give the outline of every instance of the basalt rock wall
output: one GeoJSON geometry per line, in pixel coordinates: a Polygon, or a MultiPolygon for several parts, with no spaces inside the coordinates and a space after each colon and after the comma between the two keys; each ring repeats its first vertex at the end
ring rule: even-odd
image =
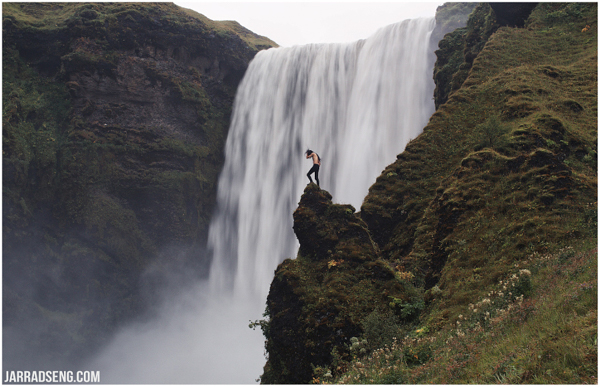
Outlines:
{"type": "Polygon", "coordinates": [[[165,274],[184,268],[195,277],[205,275],[209,259],[204,250],[208,223],[215,202],[216,180],[223,162],[223,149],[236,89],[251,58],[261,49],[276,46],[272,41],[257,35],[234,22],[214,22],[197,13],[166,3],[3,3],[3,313],[5,365],[17,369],[63,358],[75,358],[102,343],[116,326],[151,309],[154,285],[170,281],[165,274]]]}

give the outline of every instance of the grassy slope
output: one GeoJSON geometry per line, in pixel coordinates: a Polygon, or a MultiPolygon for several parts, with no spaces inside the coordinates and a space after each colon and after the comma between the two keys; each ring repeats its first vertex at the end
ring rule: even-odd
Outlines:
{"type": "Polygon", "coordinates": [[[41,7],[39,3],[24,4],[20,3],[3,3],[4,13],[9,13],[15,22],[21,27],[27,26],[51,31],[65,27],[82,15],[82,9],[88,9],[87,18],[100,18],[99,22],[112,22],[120,15],[136,12],[144,14],[148,13],[163,17],[171,23],[181,25],[194,25],[199,21],[208,29],[220,34],[235,34],[239,36],[252,48],[260,49],[277,45],[269,39],[255,34],[233,21],[214,21],[194,11],[176,6],[172,3],[114,3],[110,5],[105,4],[100,12],[96,12],[97,6],[93,3],[47,3],[41,7]]]}
{"type": "Polygon", "coordinates": [[[362,215],[389,262],[401,271],[415,273],[416,284],[422,287],[427,305],[416,325],[396,327],[403,341],[354,362],[336,382],[396,383],[594,383],[597,370],[597,259],[596,244],[597,220],[597,10],[595,4],[543,4],[534,11],[525,29],[501,28],[490,39],[475,61],[464,85],[434,114],[422,135],[410,143],[397,162],[389,166],[373,186],[362,207],[362,215]]]}

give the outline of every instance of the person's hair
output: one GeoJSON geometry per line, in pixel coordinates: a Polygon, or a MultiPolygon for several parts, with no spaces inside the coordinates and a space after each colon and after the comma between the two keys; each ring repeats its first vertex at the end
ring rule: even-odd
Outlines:
{"type": "Polygon", "coordinates": [[[306,154],[309,155],[312,153],[313,153],[313,151],[309,149],[307,149],[306,154]]]}

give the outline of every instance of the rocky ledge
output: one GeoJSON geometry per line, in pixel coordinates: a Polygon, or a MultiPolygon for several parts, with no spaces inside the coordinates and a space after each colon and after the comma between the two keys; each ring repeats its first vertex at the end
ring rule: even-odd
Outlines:
{"type": "Polygon", "coordinates": [[[313,373],[313,367],[330,365],[335,358],[347,358],[351,356],[350,344],[352,338],[361,335],[364,330],[362,323],[373,313],[380,313],[392,304],[401,316],[410,320],[409,305],[419,304],[419,296],[411,285],[380,259],[378,250],[370,235],[365,223],[359,217],[352,206],[333,204],[331,195],[314,184],[308,184],[294,213],[294,230],[301,245],[297,259],[287,259],[278,266],[270,290],[267,302],[267,313],[270,321],[262,326],[268,340],[266,344],[269,355],[261,383],[310,383],[313,373]]]}

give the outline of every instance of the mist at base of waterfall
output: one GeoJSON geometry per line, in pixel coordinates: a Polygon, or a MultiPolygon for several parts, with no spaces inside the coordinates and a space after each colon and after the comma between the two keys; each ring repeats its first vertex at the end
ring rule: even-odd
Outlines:
{"type": "Polygon", "coordinates": [[[265,301],[241,297],[233,297],[229,292],[221,295],[210,294],[208,283],[202,282],[191,288],[167,296],[172,300],[163,304],[158,315],[152,321],[136,323],[122,329],[111,342],[85,369],[101,371],[101,383],[132,384],[136,383],[149,384],[253,384],[260,376],[266,360],[264,354],[264,338],[260,329],[253,330],[249,326],[250,321],[261,319],[265,301]]]}

